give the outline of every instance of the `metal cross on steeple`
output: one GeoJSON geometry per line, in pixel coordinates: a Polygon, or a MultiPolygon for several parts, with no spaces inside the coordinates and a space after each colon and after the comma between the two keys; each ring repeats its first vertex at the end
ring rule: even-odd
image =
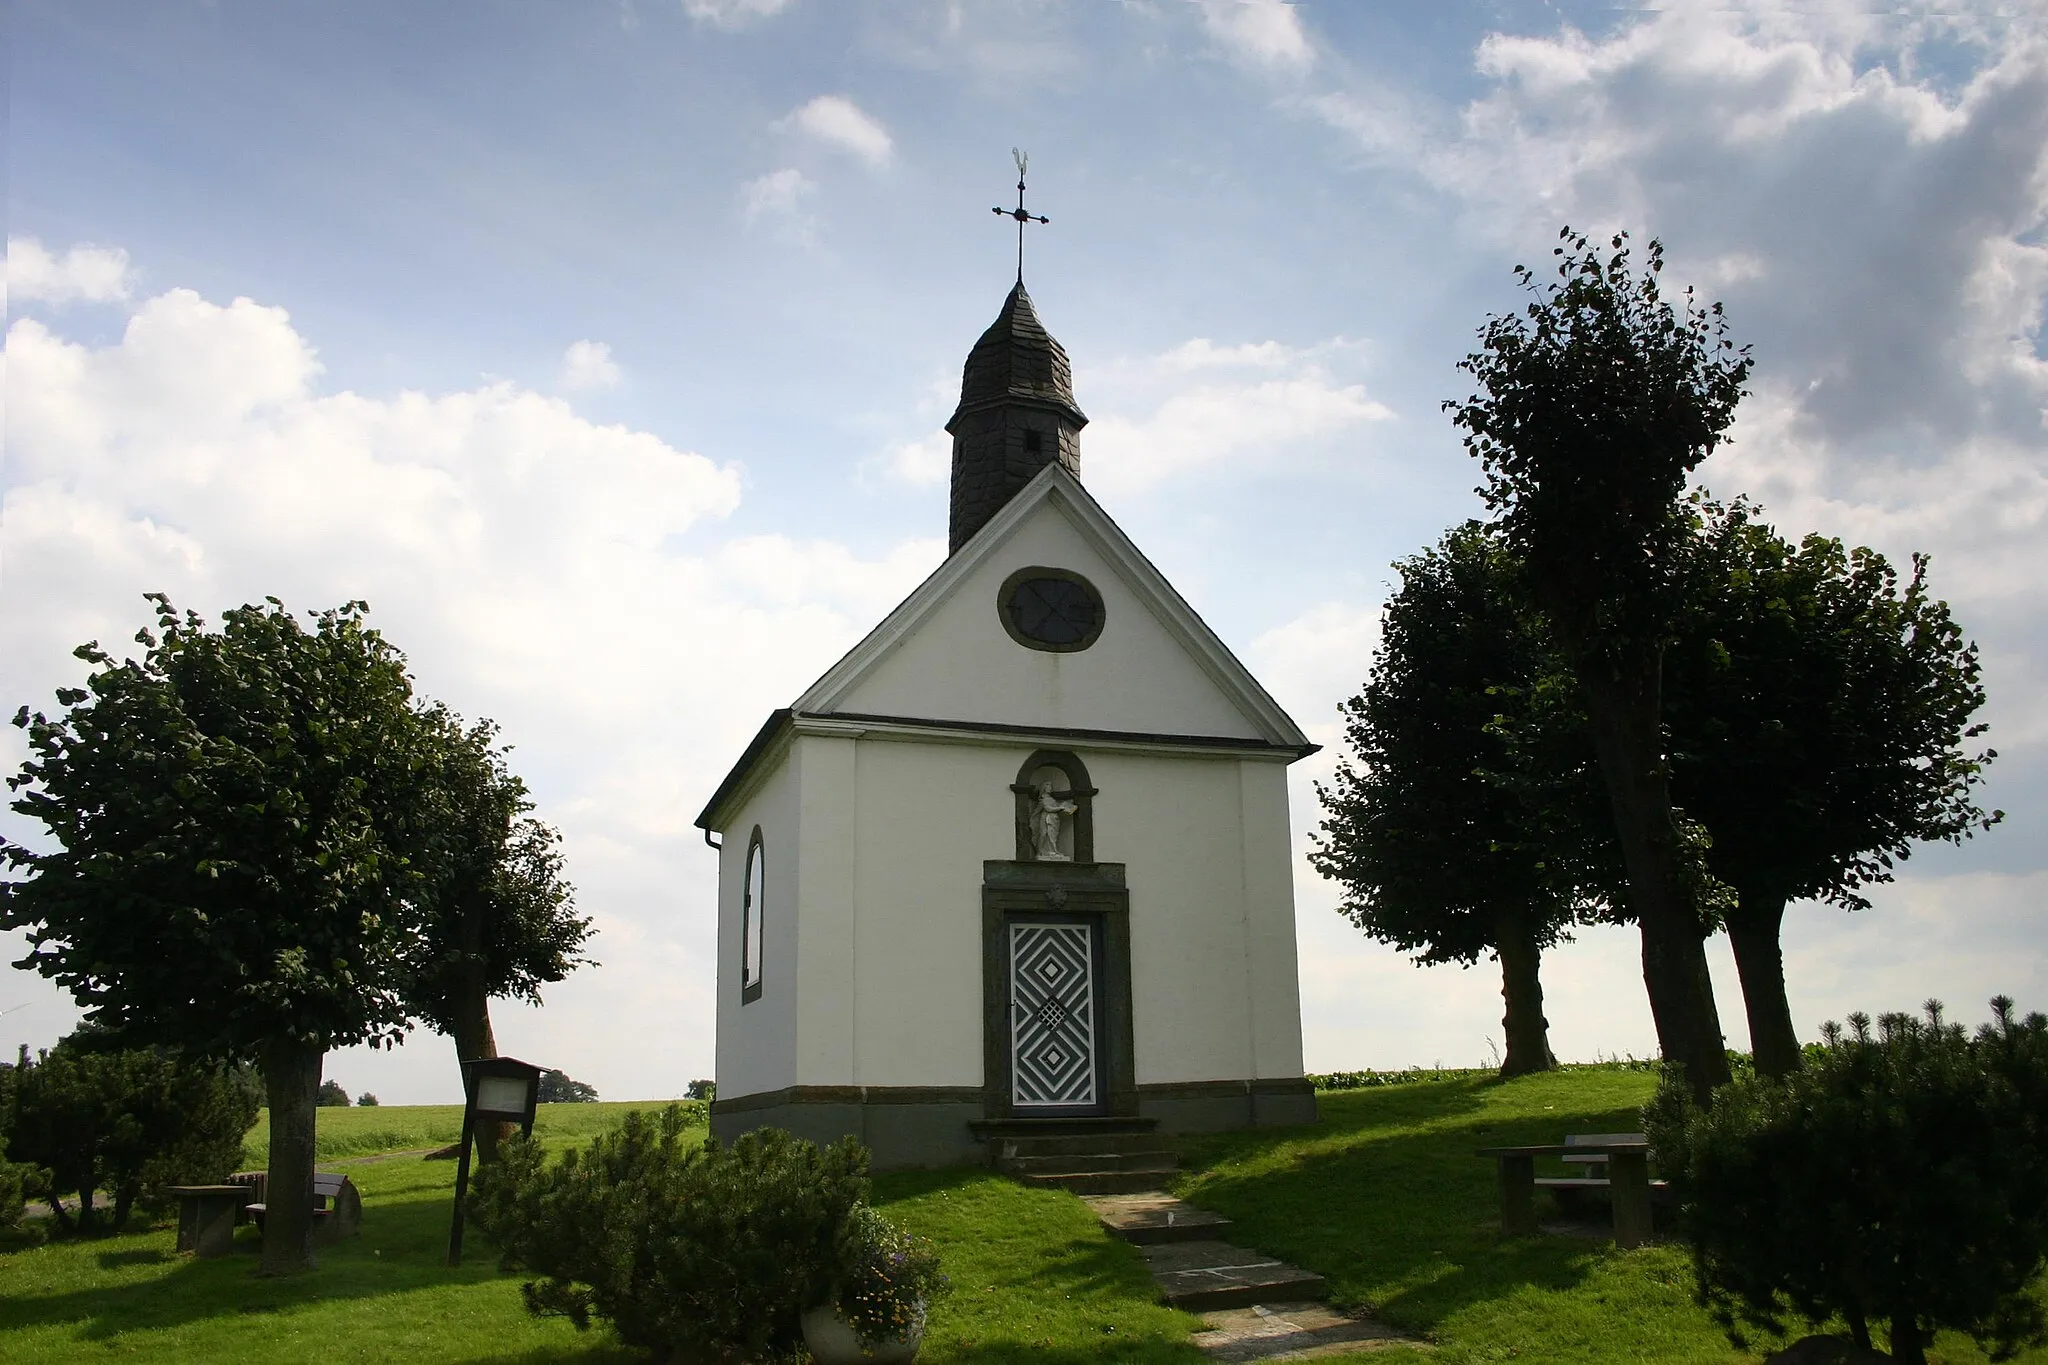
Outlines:
{"type": "Polygon", "coordinates": [[[1024,207],[1025,186],[1025,174],[1028,156],[1013,146],[1013,156],[1019,176],[1017,184],[1018,200],[1015,209],[1008,209],[998,206],[992,208],[992,213],[1013,218],[1017,224],[1018,241],[1017,256],[1017,280],[1021,285],[1025,225],[1030,222],[1049,224],[1049,217],[1031,215],[1024,207]]]}

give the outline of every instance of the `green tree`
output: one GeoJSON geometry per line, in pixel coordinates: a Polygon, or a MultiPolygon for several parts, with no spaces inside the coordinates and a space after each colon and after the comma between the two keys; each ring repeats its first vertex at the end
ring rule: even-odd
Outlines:
{"type": "Polygon", "coordinates": [[[1748,1076],[1719,1093],[1709,1113],[1668,1081],[1644,1116],[1648,1133],[1681,1202],[1681,1230],[1692,1247],[1700,1296],[1740,1344],[1739,1322],[1782,1333],[1788,1313],[1816,1323],[1845,1319],[1860,1346],[1870,1346],[1870,1324],[1888,1320],[1892,1359],[1923,1365],[1927,1343],[1938,1327],[1968,1332],[1999,1361],[2048,1338],[2038,1283],[2048,1251],[2048,1021],[2038,1014],[2015,1020],[2010,999],[1993,1000],[1994,1020],[1972,1036],[1942,1020],[1939,1002],[1928,1001],[1925,1022],[1903,1014],[1885,1016],[1874,1033],[1866,1016],[1852,1016],[1849,1032],[1829,1023],[1804,1068],[1785,1077],[1748,1076]]]}
{"type": "Polygon", "coordinates": [[[1813,898],[1858,910],[1868,904],[1858,888],[1888,879],[1917,840],[1958,840],[2002,817],[1979,809],[1971,795],[1994,751],[1965,748],[1985,728],[1970,721],[1984,701],[1977,651],[1926,587],[1926,559],[1917,556],[1907,581],[1877,552],[1813,534],[1794,547],[1739,506],[1707,525],[1698,545],[1697,580],[1666,662],[1665,712],[1671,735],[1673,798],[1711,833],[1707,868],[1736,894],[1721,914],[1739,969],[1756,1065],[1773,1076],[1798,1068],[1800,1051],[1785,988],[1780,932],[1788,901],[1813,898]]]}
{"type": "Polygon", "coordinates": [[[257,1100],[253,1087],[230,1067],[176,1056],[167,1049],[113,1049],[87,1031],[66,1040],[17,1072],[4,1140],[6,1158],[41,1169],[28,1188],[48,1202],[53,1218],[65,1231],[119,1231],[139,1197],[167,1183],[219,1181],[238,1165],[244,1136],[257,1117],[257,1100]],[[111,1218],[102,1222],[94,1199],[100,1190],[113,1196],[111,1218]],[[75,1219],[60,1201],[75,1195],[80,1205],[75,1219]]]}
{"type": "Polygon", "coordinates": [[[1344,888],[1340,910],[1365,932],[1414,956],[1419,965],[1470,964],[1490,952],[1501,964],[1506,1077],[1554,1066],[1548,1043],[1540,974],[1541,953],[1596,909],[1555,834],[1568,821],[1569,787],[1586,785],[1591,746],[1570,699],[1540,625],[1523,603],[1517,564],[1500,537],[1474,522],[1449,532],[1437,547],[1396,564],[1403,583],[1386,607],[1381,644],[1365,689],[1343,706],[1349,752],[1329,787],[1317,786],[1325,813],[1309,861],[1344,888]],[[1528,762],[1530,749],[1542,749],[1544,762],[1528,762]]]}
{"type": "Polygon", "coordinates": [[[1581,689],[1627,875],[1629,906],[1642,934],[1645,982],[1663,1054],[1684,1064],[1703,1098],[1729,1074],[1703,946],[1709,920],[1702,896],[1707,880],[1695,846],[1673,806],[1662,729],[1662,660],[1683,597],[1685,550],[1699,516],[1685,492],[1689,474],[1724,439],[1752,364],[1727,338],[1721,305],[1702,308],[1688,291],[1676,306],[1661,292],[1662,247],[1650,242],[1646,271],[1633,272],[1625,235],[1614,236],[1608,256],[1566,228],[1555,282],[1539,287],[1531,270],[1517,266],[1519,283],[1536,296],[1523,313],[1492,317],[1480,331],[1481,348],[1461,362],[1480,391],[1447,407],[1485,470],[1484,496],[1526,569],[1532,593],[1581,689]]]}
{"type": "Polygon", "coordinates": [[[401,655],[366,624],[362,602],[316,614],[310,630],[275,600],[227,611],[218,630],[153,593],[158,632],[140,631],[144,659],[119,661],[93,643],[76,651],[93,669],[84,688],[59,691],[60,716],[17,714],[32,756],[10,781],[14,810],[44,825],[55,851],[0,844],[15,879],[0,886],[0,928],[26,930],[32,949],[20,963],[67,987],[92,1023],[118,1038],[174,1045],[198,1055],[257,1062],[266,1086],[271,1124],[263,1271],[277,1274],[309,1265],[316,1094],[328,1048],[395,1041],[408,1027],[399,957],[413,933],[412,878],[395,835],[417,790],[420,732],[401,655]]]}
{"type": "Polygon", "coordinates": [[[592,1085],[574,1080],[559,1070],[545,1069],[539,1078],[537,1086],[537,1103],[580,1103],[595,1102],[598,1098],[598,1092],[592,1085]]]}
{"type": "MultiPolygon", "coordinates": [[[[410,842],[413,861],[420,874],[420,931],[407,950],[405,996],[410,1009],[454,1042],[459,1061],[499,1056],[488,1005],[492,998],[515,998],[538,1004],[542,985],[560,980],[587,960],[581,955],[592,921],[574,914],[573,889],[563,878],[559,834],[527,813],[534,809],[524,782],[509,771],[494,722],[468,724],[438,705],[421,713],[430,757],[422,772],[424,790],[410,842]]],[[[480,1132],[480,1150],[485,1160],[493,1158],[500,1126],[487,1124],[480,1132]]]]}
{"type": "Polygon", "coordinates": [[[10,1160],[7,1153],[8,1137],[14,1127],[18,1079],[29,1065],[26,1045],[22,1045],[19,1064],[0,1063],[0,1233],[19,1229],[29,1194],[48,1180],[48,1173],[32,1166],[10,1160]]]}
{"type": "Polygon", "coordinates": [[[347,1090],[334,1080],[326,1079],[321,1082],[316,1094],[316,1107],[349,1107],[351,1102],[347,1090]]]}

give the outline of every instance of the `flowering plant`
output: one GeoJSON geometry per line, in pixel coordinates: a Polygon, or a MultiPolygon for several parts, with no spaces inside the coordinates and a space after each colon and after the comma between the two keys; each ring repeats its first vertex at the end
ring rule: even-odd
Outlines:
{"type": "Polygon", "coordinates": [[[950,1281],[941,1271],[938,1253],[931,1242],[899,1229],[865,1203],[854,1205],[841,1231],[835,1288],[840,1313],[866,1349],[903,1339],[922,1325],[926,1304],[950,1290],[950,1281]]]}

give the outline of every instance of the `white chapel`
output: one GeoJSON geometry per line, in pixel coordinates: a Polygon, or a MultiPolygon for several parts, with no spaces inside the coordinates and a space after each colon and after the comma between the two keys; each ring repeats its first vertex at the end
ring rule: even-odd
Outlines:
{"type": "Polygon", "coordinates": [[[1039,322],[1021,280],[969,354],[954,417],[949,558],[845,657],[761,727],[695,822],[720,839],[715,1132],[724,1138],[768,1124],[820,1141],[855,1134],[882,1168],[976,1162],[990,1134],[1085,1122],[1191,1130],[1311,1122],[1316,1103],[1303,1076],[1286,768],[1316,747],[1092,498],[1079,479],[1081,428],[1066,354],[1039,322]]]}

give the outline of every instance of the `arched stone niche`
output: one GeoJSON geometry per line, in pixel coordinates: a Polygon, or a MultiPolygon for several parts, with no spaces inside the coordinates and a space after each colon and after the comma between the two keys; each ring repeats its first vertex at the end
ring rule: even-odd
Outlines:
{"type": "Polygon", "coordinates": [[[1011,788],[1015,800],[1016,862],[1065,861],[1092,864],[1095,860],[1092,802],[1097,790],[1092,786],[1084,763],[1071,751],[1043,749],[1033,753],[1024,761],[1011,788]],[[1037,835],[1039,811],[1039,785],[1050,781],[1054,799],[1072,802],[1076,810],[1061,820],[1059,846],[1064,858],[1049,861],[1040,857],[1037,835]]]}

